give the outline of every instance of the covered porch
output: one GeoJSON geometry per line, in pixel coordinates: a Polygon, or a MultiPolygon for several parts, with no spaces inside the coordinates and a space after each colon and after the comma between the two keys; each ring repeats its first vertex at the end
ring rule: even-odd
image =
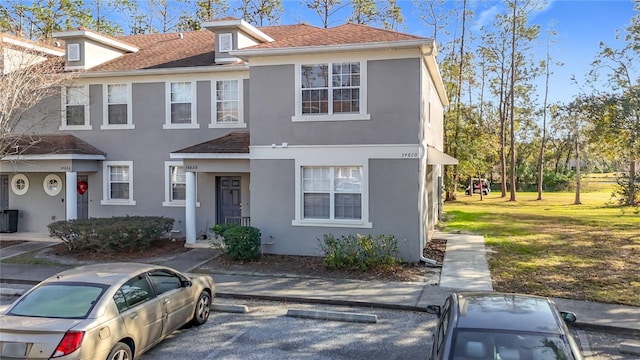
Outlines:
{"type": "Polygon", "coordinates": [[[213,225],[218,224],[232,223],[246,226],[250,224],[249,207],[250,162],[249,157],[249,132],[232,132],[224,136],[170,153],[170,159],[182,162],[185,175],[185,236],[187,245],[193,245],[200,237],[198,231],[198,223],[204,223],[213,225]],[[208,202],[202,207],[201,202],[208,202]]]}

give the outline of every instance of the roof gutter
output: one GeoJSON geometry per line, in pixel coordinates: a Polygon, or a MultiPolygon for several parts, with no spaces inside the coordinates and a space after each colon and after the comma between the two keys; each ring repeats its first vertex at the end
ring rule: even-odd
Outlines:
{"type": "Polygon", "coordinates": [[[431,39],[421,39],[417,40],[393,41],[366,43],[314,46],[304,46],[280,48],[247,49],[231,51],[229,54],[246,60],[248,57],[267,56],[281,56],[288,55],[311,54],[333,52],[367,50],[394,49],[402,48],[425,47],[434,46],[434,41],[431,39]]]}
{"type": "Polygon", "coordinates": [[[95,72],[87,71],[79,73],[78,77],[84,78],[113,77],[115,76],[152,75],[188,74],[206,72],[218,72],[241,71],[249,71],[249,64],[239,64],[237,65],[226,65],[222,66],[218,65],[212,66],[190,67],[178,68],[166,68],[146,69],[142,69],[118,71],[97,71],[95,72]]]}

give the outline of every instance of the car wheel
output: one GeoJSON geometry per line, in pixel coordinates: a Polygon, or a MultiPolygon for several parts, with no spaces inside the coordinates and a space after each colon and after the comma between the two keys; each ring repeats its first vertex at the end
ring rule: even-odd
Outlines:
{"type": "Polygon", "coordinates": [[[121,342],[118,342],[112,349],[109,354],[107,358],[107,360],[131,360],[133,359],[131,350],[129,346],[121,342]]]}
{"type": "Polygon", "coordinates": [[[210,314],[211,298],[210,294],[204,290],[200,295],[196,303],[194,314],[192,321],[193,325],[202,325],[207,321],[210,314]]]}

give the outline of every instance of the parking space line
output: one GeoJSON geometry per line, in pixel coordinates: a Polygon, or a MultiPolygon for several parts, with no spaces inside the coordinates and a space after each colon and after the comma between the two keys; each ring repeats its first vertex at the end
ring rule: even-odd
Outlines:
{"type": "Polygon", "coordinates": [[[591,351],[589,342],[585,332],[581,330],[579,330],[575,333],[577,333],[583,355],[586,358],[590,358],[592,357],[592,353],[591,351]]]}

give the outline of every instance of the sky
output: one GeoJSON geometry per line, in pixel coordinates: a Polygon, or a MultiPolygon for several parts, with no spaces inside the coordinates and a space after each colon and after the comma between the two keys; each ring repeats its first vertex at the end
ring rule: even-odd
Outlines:
{"type": "MultiPolygon", "coordinates": [[[[572,98],[580,92],[580,87],[585,88],[584,77],[591,68],[590,64],[598,55],[600,40],[611,47],[619,47],[620,42],[615,41],[616,30],[624,31],[635,13],[632,0],[547,0],[546,7],[530,15],[530,23],[542,25],[542,33],[536,46],[537,56],[542,60],[546,55],[546,32],[551,26],[557,32],[556,43],[550,50],[553,61],[563,63],[564,66],[552,68],[549,93],[550,102],[570,102],[572,98]],[[573,74],[577,80],[578,86],[571,79],[573,74]]],[[[398,31],[426,37],[432,37],[432,30],[427,28],[423,21],[419,19],[416,7],[413,0],[398,0],[398,4],[402,9],[404,23],[398,27],[398,31]]],[[[301,5],[299,0],[282,0],[286,12],[280,22],[286,24],[306,22],[312,25],[322,26],[319,16],[314,12],[301,5]]],[[[504,1],[488,0],[469,0],[468,5],[475,12],[475,22],[473,26],[479,27],[506,7],[504,1]]],[[[448,0],[445,6],[462,8],[462,0],[448,0]]],[[[541,78],[538,85],[539,101],[542,102],[545,81],[541,78]]],[[[335,15],[336,22],[330,26],[341,25],[348,14],[335,15]]]]}

